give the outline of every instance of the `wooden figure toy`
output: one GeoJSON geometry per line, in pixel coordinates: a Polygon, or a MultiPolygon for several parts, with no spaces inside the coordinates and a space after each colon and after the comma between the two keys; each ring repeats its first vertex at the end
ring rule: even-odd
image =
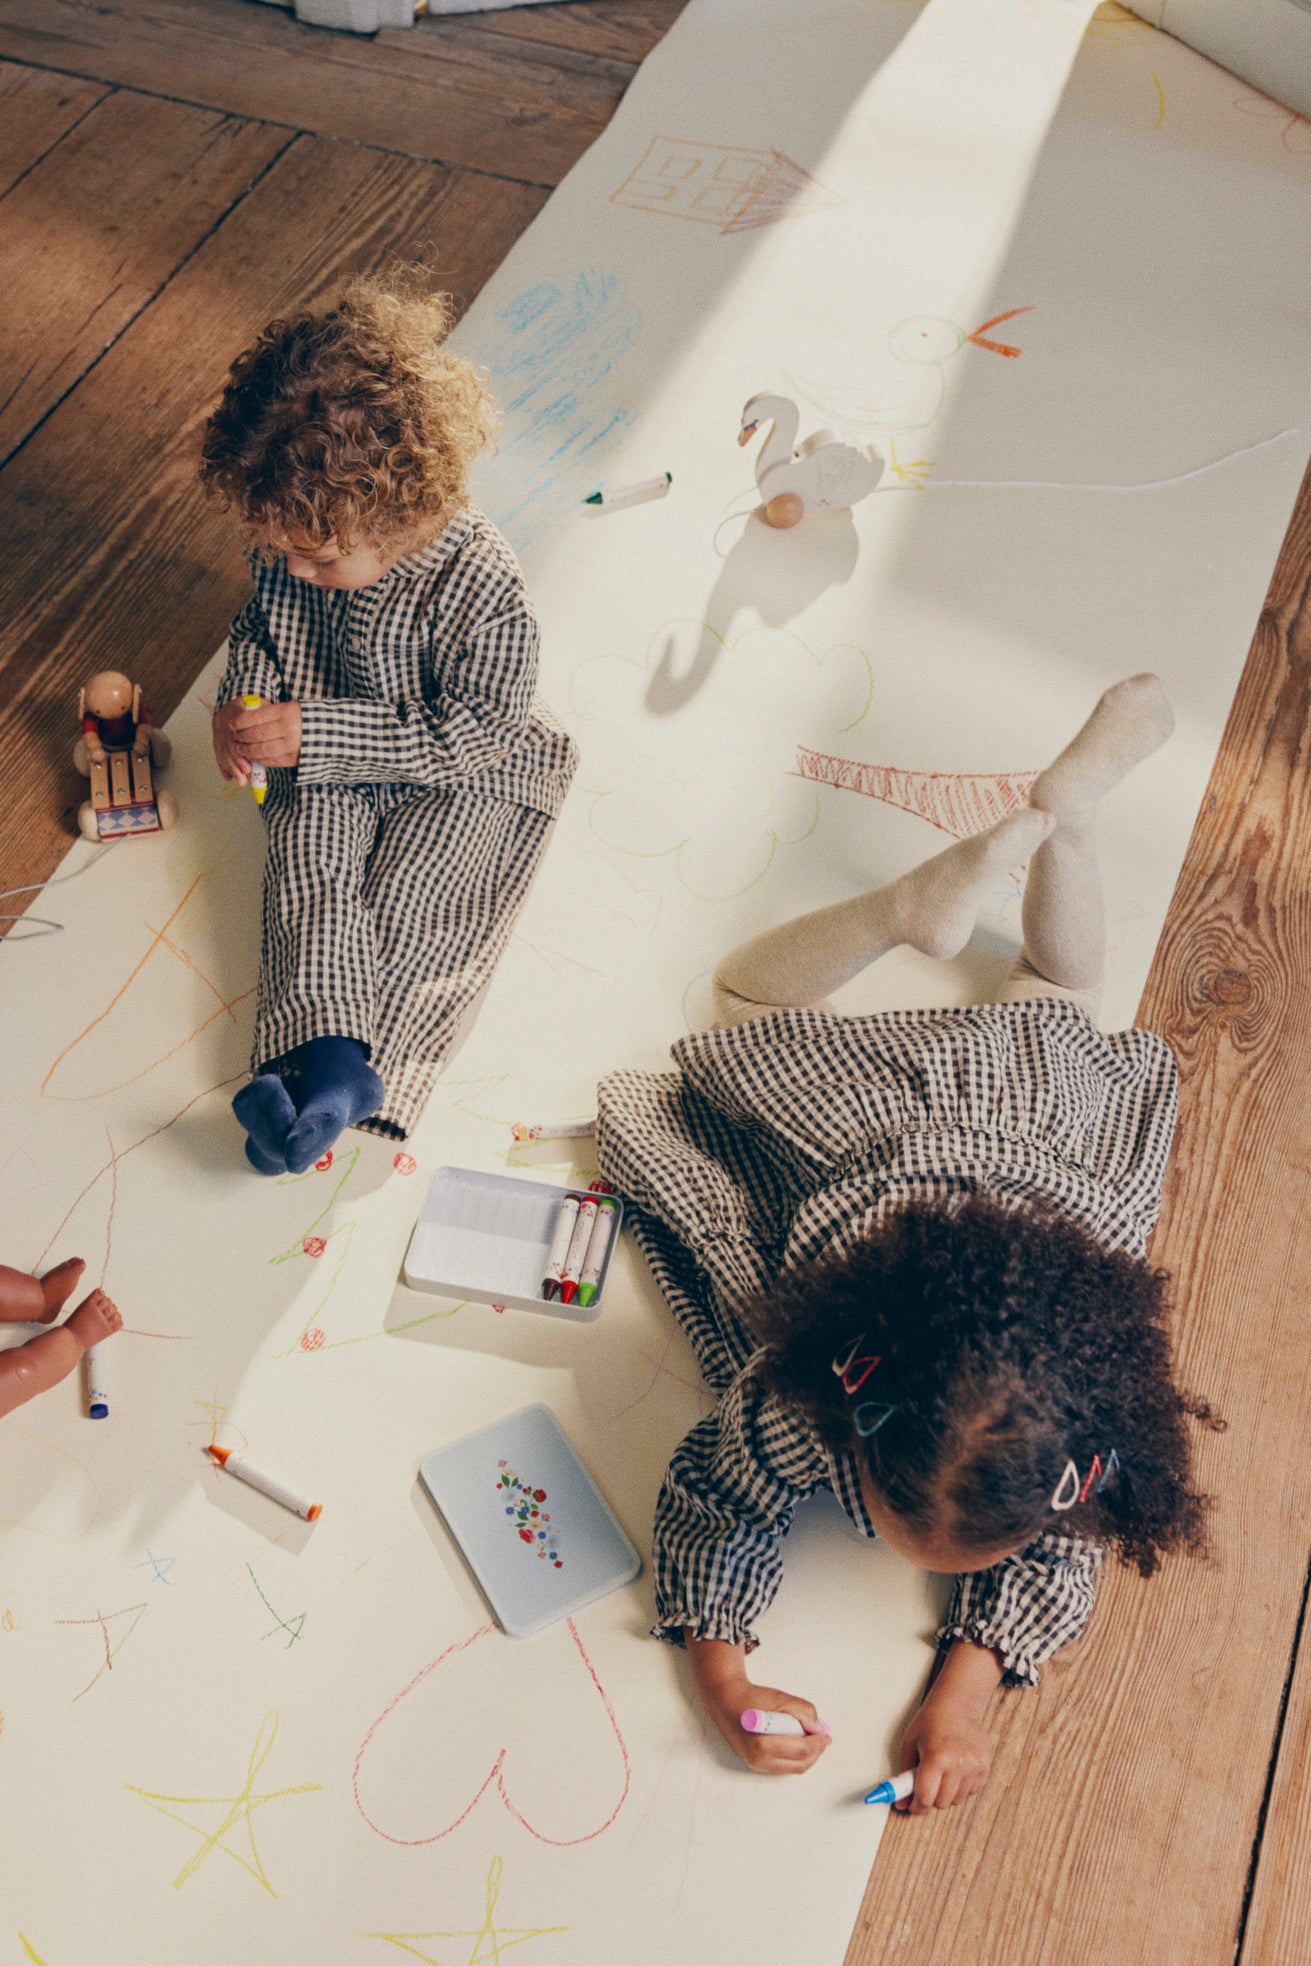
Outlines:
{"type": "Polygon", "coordinates": [[[170,793],[155,786],[152,768],[161,769],[167,764],[172,747],[166,734],[153,728],[139,688],[119,671],[98,672],[79,694],[81,733],[73,751],[75,768],[90,780],[90,798],[79,808],[78,821],[82,834],[93,840],[105,840],[130,834],[154,832],[174,824],[178,806],[170,793]]]}
{"type": "Polygon", "coordinates": [[[793,450],[800,415],[794,402],[780,395],[764,393],[752,397],[744,407],[738,445],[745,445],[763,423],[772,422],[773,429],[758,458],[756,476],[767,522],[778,529],[796,526],[809,511],[849,508],[873,491],[883,475],[883,459],[871,448],[862,450],[839,440],[833,430],[820,429],[793,450]]]}

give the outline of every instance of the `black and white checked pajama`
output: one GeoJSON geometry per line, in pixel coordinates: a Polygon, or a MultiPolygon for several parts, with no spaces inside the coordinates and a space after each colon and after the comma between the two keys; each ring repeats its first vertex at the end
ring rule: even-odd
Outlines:
{"type": "MultiPolygon", "coordinates": [[[[1018,1002],[845,1017],[812,1009],[787,1009],[679,1041],[672,1074],[612,1073],[599,1086],[598,1165],[627,1200],[629,1221],[671,1309],[695,1349],[718,1408],[691,1430],[673,1456],[658,1502],[653,1555],[659,1637],[680,1641],[685,1627],[699,1636],[755,1646],[754,1624],[778,1590],[785,1537],[798,1499],[827,1487],[865,1538],[877,1535],[863,1502],[855,1453],[830,1454],[804,1417],[759,1384],[758,1347],[739,1310],[783,1270],[853,1246],[889,1211],[913,1198],[979,1191],[1007,1201],[1047,1199],[1109,1248],[1142,1255],[1156,1220],[1177,1107],[1177,1070],[1164,1040],[1138,1029],[1103,1035],[1080,1005],[1050,997],[1018,1002]]],[[[1050,1532],[989,1570],[958,1577],[938,1644],[964,1639],[999,1652],[1007,1684],[1036,1685],[1041,1664],[1085,1627],[1104,1551],[1094,1540],[1050,1532]]]]}
{"type": "Polygon", "coordinates": [[[402,561],[373,586],[350,593],[318,588],[253,559],[255,594],[233,623],[220,704],[246,694],[302,704],[302,747],[297,768],[269,772],[263,940],[251,1069],[276,1069],[309,1038],[334,1034],[360,1039],[386,1086],[383,1104],[364,1128],[403,1139],[419,1118],[464,1014],[486,984],[508,937],[575,769],[576,747],[536,695],[538,629],[513,553],[484,516],[469,507],[433,543],[402,561]]]}

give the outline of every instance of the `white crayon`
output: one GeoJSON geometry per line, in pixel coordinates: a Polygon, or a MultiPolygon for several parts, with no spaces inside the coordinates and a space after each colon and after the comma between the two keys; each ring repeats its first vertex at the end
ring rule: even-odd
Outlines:
{"type": "Polygon", "coordinates": [[[276,1477],[257,1466],[247,1454],[211,1444],[207,1451],[227,1472],[234,1475],[307,1521],[316,1521],[322,1511],[322,1504],[310,1501],[276,1477]]]}
{"type": "Polygon", "coordinates": [[[104,1366],[104,1347],[98,1343],[88,1348],[85,1357],[87,1407],[89,1417],[98,1419],[108,1417],[109,1413],[108,1379],[104,1366]]]}
{"type": "Polygon", "coordinates": [[[576,1226],[579,1204],[574,1196],[566,1196],[561,1204],[543,1276],[542,1294],[548,1301],[552,1300],[559,1286],[562,1271],[576,1226]]]}

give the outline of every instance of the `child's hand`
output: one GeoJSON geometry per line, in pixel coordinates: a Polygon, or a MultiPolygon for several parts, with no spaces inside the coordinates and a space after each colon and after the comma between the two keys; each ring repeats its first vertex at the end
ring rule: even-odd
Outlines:
{"type": "Polygon", "coordinates": [[[232,724],[232,735],[245,761],[276,768],[292,768],[299,762],[302,728],[301,705],[297,702],[278,703],[261,703],[257,708],[247,709],[238,704],[232,724]]]}
{"type": "Polygon", "coordinates": [[[756,1773],[800,1774],[810,1770],[830,1743],[830,1734],[811,1703],[775,1688],[759,1686],[744,1678],[702,1693],[705,1705],[733,1751],[756,1773]],[[804,1735],[749,1733],[741,1727],[741,1713],[752,1708],[790,1713],[807,1729],[804,1735]]]}
{"type": "Polygon", "coordinates": [[[745,1645],[699,1638],[687,1630],[684,1637],[693,1676],[704,1705],[733,1751],[752,1769],[759,1772],[799,1774],[811,1768],[829,1744],[830,1734],[811,1703],[776,1689],[753,1684],[744,1673],[745,1645]],[[805,1735],[750,1734],[741,1727],[741,1713],[752,1708],[789,1712],[804,1725],[805,1735]]]}
{"type": "Polygon", "coordinates": [[[249,783],[249,760],[235,739],[232,726],[237,718],[246,713],[239,702],[228,702],[215,711],[212,722],[213,745],[218,767],[224,779],[243,787],[249,783]]]}
{"type": "Polygon", "coordinates": [[[982,1720],[987,1701],[1000,1679],[1000,1665],[994,1652],[965,1642],[953,1645],[935,1683],[907,1729],[902,1742],[901,1766],[915,1769],[915,1793],[906,1803],[895,1805],[901,1813],[921,1814],[932,1808],[948,1808],[977,1794],[987,1782],[993,1758],[993,1742],[982,1720]]]}

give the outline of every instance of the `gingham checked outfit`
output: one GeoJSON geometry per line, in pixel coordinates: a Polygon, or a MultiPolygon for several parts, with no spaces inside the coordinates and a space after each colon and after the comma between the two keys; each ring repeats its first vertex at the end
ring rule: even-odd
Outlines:
{"type": "MultiPolygon", "coordinates": [[[[674,1074],[614,1073],[599,1086],[599,1165],[630,1205],[627,1218],[719,1404],[676,1450],[661,1490],[655,1529],[656,1636],[679,1640],[685,1626],[699,1636],[755,1645],[754,1622],[772,1600],[782,1575],[781,1545],[798,1499],[827,1486],[861,1535],[877,1535],[862,1501],[856,1453],[829,1453],[804,1417],[757,1382],[758,1348],[738,1308],[785,1269],[851,1248],[891,1210],[914,1198],[983,1191],[1003,1201],[1043,1197],[1111,1248],[1141,1255],[1155,1222],[1177,1105],[1175,1062],[1163,1040],[1141,1029],[1102,1035],[1082,1007],[1056,998],[851,1017],[796,1008],[686,1038],[673,1047],[674,1074]]],[[[1103,1546],[1055,1529],[989,1570],[959,1577],[938,1645],[962,1638],[999,1652],[1008,1684],[1036,1685],[1039,1665],[1081,1631],[1091,1611],[1103,1546]]]]}
{"type": "Polygon", "coordinates": [[[334,1034],[360,1040],[385,1083],[384,1102],[365,1128],[403,1139],[421,1113],[464,1012],[490,977],[573,776],[577,749],[536,695],[538,627],[511,549],[482,513],[467,507],[431,542],[366,589],[347,592],[316,587],[252,556],[255,593],[232,625],[220,704],[247,694],[303,706],[299,765],[269,772],[262,956],[251,1070],[288,1069],[286,1056],[311,1038],[334,1034]]]}

